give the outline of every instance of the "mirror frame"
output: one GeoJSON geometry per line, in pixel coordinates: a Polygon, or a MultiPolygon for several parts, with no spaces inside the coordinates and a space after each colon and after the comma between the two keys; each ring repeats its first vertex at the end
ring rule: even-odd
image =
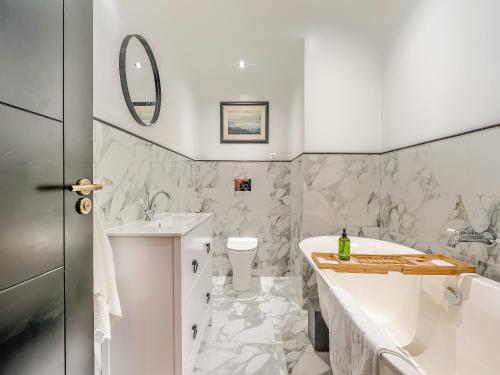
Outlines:
{"type": "Polygon", "coordinates": [[[158,68],[153,52],[146,40],[140,34],[128,34],[123,40],[120,48],[119,61],[119,71],[122,90],[127,106],[134,119],[141,125],[146,126],[152,126],[157,120],[159,116],[161,107],[161,86],[158,68]],[[147,53],[153,71],[155,90],[155,101],[156,103],[154,112],[150,123],[145,123],[139,116],[136,111],[130,96],[127,80],[126,69],[126,53],[129,42],[133,38],[137,38],[147,53]]]}

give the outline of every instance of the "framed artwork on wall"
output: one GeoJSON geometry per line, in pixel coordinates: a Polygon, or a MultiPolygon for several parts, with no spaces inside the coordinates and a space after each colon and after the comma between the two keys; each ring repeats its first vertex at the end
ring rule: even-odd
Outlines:
{"type": "Polygon", "coordinates": [[[269,102],[220,102],[220,143],[269,143],[269,102]]]}

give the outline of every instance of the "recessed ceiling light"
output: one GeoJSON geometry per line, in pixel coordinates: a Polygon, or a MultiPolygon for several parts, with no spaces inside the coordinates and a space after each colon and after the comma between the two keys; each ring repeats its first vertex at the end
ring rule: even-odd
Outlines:
{"type": "Polygon", "coordinates": [[[245,70],[248,68],[257,65],[254,63],[252,63],[242,59],[235,62],[227,65],[234,67],[236,67],[240,70],[245,70]]]}
{"type": "Polygon", "coordinates": [[[134,65],[137,69],[141,69],[142,67],[141,61],[140,63],[139,61],[134,64],[134,65]]]}

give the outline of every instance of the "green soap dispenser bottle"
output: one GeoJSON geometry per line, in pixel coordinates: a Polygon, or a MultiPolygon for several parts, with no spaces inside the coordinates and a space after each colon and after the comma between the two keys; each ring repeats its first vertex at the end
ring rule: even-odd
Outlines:
{"type": "Polygon", "coordinates": [[[342,234],[342,235],[339,239],[339,244],[338,249],[339,259],[345,261],[351,260],[350,259],[350,240],[347,236],[347,233],[345,228],[344,227],[342,234]]]}

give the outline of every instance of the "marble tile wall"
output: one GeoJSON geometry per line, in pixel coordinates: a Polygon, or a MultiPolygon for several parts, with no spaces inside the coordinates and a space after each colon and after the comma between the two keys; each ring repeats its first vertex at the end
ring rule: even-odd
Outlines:
{"type": "Polygon", "coordinates": [[[449,231],[471,225],[479,232],[491,225],[498,235],[500,231],[499,215],[500,210],[500,128],[487,130],[382,155],[381,170],[381,239],[400,243],[430,253],[443,253],[476,265],[478,273],[500,282],[500,257],[499,246],[491,248],[477,243],[461,243],[455,248],[447,246],[447,241],[453,233],[449,231]]]}
{"type": "Polygon", "coordinates": [[[219,161],[196,161],[196,178],[197,210],[201,212],[210,212],[214,214],[214,250],[213,266],[215,274],[219,276],[232,275],[232,268],[227,253],[226,246],[227,238],[233,236],[246,236],[257,237],[259,242],[258,249],[253,266],[253,276],[283,276],[288,274],[289,270],[290,244],[290,170],[288,162],[241,162],[219,161]],[[235,192],[233,179],[241,176],[252,178],[252,192],[235,192]]]}
{"type": "Polygon", "coordinates": [[[292,178],[292,197],[291,218],[292,238],[290,262],[291,275],[302,279],[303,299],[317,297],[317,292],[315,275],[312,269],[302,258],[298,244],[302,239],[322,235],[339,235],[344,227],[351,236],[363,236],[373,238],[379,238],[379,230],[378,226],[380,203],[379,195],[380,187],[380,156],[365,154],[354,155],[342,154],[305,154],[291,162],[292,178]]]}
{"type": "Polygon", "coordinates": [[[164,197],[159,197],[157,212],[192,212],[195,204],[194,173],[196,163],[192,160],[96,121],[94,121],[94,182],[105,184],[105,189],[95,193],[95,203],[103,225],[108,228],[142,218],[143,212],[140,201],[145,198],[145,185],[149,186],[151,194],[161,190],[171,193],[172,199],[167,201],[164,197]]]}
{"type": "Polygon", "coordinates": [[[336,234],[344,227],[357,235],[361,231],[367,236],[378,237],[378,228],[380,172],[380,157],[376,155],[303,155],[291,162],[196,162],[196,188],[200,212],[214,212],[214,267],[217,275],[231,275],[231,266],[225,246],[228,236],[258,236],[260,244],[254,266],[254,275],[267,276],[293,276],[300,284],[303,275],[307,275],[303,282],[307,289],[313,290],[315,285],[311,271],[303,262],[298,245],[303,238],[318,235],[336,234]],[[233,179],[239,176],[252,178],[252,192],[234,192],[233,179]]]}
{"type": "Polygon", "coordinates": [[[107,187],[96,194],[96,206],[107,228],[143,217],[139,201],[145,194],[144,185],[148,184],[153,192],[164,189],[173,195],[172,201],[159,200],[159,211],[180,212],[214,212],[214,269],[216,275],[231,275],[231,266],[225,246],[228,236],[256,236],[259,240],[259,250],[253,266],[255,276],[290,276],[296,279],[306,298],[315,295],[315,278],[309,267],[303,262],[298,245],[301,240],[312,236],[338,234],[346,226],[349,233],[401,243],[428,252],[444,253],[475,264],[479,273],[500,282],[500,256],[497,249],[478,244],[459,244],[455,249],[446,245],[451,230],[470,225],[480,231],[491,225],[500,234],[500,176],[497,172],[500,166],[500,129],[496,128],[380,155],[305,154],[289,162],[194,161],[95,121],[94,126],[94,179],[107,187]],[[233,179],[240,176],[252,178],[252,192],[234,192],[233,179]]]}
{"type": "Polygon", "coordinates": [[[346,225],[351,233],[357,233],[362,229],[367,236],[377,234],[378,200],[378,156],[303,155],[291,162],[262,162],[194,161],[94,120],[94,180],[105,185],[105,189],[96,193],[96,207],[106,228],[142,218],[143,214],[140,200],[145,198],[145,185],[149,186],[151,193],[166,189],[172,196],[172,201],[161,198],[158,202],[158,212],[210,212],[214,214],[214,274],[220,276],[231,276],[232,269],[226,248],[227,238],[231,236],[256,236],[260,242],[253,266],[253,276],[291,276],[295,278],[298,290],[302,288],[303,276],[307,291],[315,286],[310,270],[303,262],[298,245],[303,238],[316,235],[336,234],[346,225]],[[241,176],[252,178],[252,192],[234,192],[233,179],[241,176]]]}
{"type": "Polygon", "coordinates": [[[362,230],[366,236],[378,237],[379,198],[380,178],[380,156],[367,154],[351,155],[346,154],[342,155],[332,154],[323,155],[317,154],[306,154],[301,157],[304,169],[303,190],[303,236],[307,238],[313,236],[338,234],[345,226],[351,235],[358,235],[362,230]]]}

